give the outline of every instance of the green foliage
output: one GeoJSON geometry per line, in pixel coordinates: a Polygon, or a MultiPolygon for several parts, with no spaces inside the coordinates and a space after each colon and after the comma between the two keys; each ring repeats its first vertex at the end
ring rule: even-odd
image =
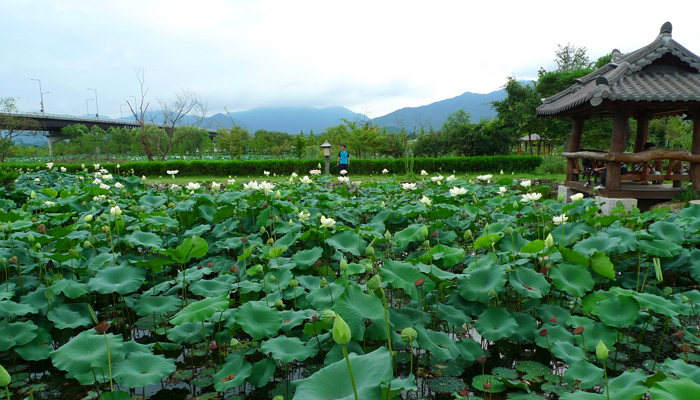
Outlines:
{"type": "Polygon", "coordinates": [[[549,156],[543,156],[541,165],[536,169],[537,175],[549,175],[562,174],[566,173],[566,159],[561,156],[557,155],[551,155],[549,156]]]}

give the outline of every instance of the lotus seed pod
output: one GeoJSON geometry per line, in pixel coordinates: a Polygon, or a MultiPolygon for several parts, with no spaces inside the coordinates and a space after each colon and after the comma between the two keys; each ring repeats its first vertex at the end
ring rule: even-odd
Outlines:
{"type": "Polygon", "coordinates": [[[5,387],[9,386],[11,382],[11,378],[9,374],[6,370],[1,364],[0,366],[0,386],[5,386],[5,387]]]}
{"type": "Polygon", "coordinates": [[[36,243],[35,246],[35,247],[37,250],[41,250],[41,245],[40,243],[36,243]]]}
{"type": "Polygon", "coordinates": [[[88,240],[85,240],[82,245],[84,249],[86,249],[90,248],[91,244],[88,240]]]}
{"type": "Polygon", "coordinates": [[[604,343],[600,340],[596,348],[596,355],[599,360],[604,361],[608,358],[609,355],[608,350],[604,343]]]}
{"type": "Polygon", "coordinates": [[[512,272],[512,268],[508,265],[506,265],[505,268],[505,272],[508,273],[512,272]]]}
{"type": "Polygon", "coordinates": [[[495,289],[491,289],[488,293],[488,297],[494,297],[498,294],[496,294],[495,289]]]}
{"type": "Polygon", "coordinates": [[[85,223],[83,224],[82,225],[83,229],[88,230],[91,228],[90,224],[86,223],[85,223]]]}
{"type": "Polygon", "coordinates": [[[663,289],[665,295],[668,296],[672,295],[673,291],[673,289],[669,286],[664,287],[664,291],[663,289]]]}
{"type": "Polygon", "coordinates": [[[425,240],[423,243],[423,247],[427,247],[425,248],[429,247],[430,243],[429,240],[425,240]]]}
{"type": "Polygon", "coordinates": [[[464,234],[463,237],[465,240],[471,238],[473,234],[471,230],[469,229],[467,229],[464,234]]]}
{"type": "Polygon", "coordinates": [[[79,253],[79,250],[74,248],[68,250],[69,254],[76,255],[79,253]]]}
{"type": "Polygon", "coordinates": [[[263,271],[263,266],[259,264],[258,263],[255,267],[255,271],[258,273],[264,272],[263,271]]]}
{"type": "Polygon", "coordinates": [[[134,231],[140,231],[141,229],[142,228],[138,225],[134,225],[133,228],[134,231]]]}
{"type": "Polygon", "coordinates": [[[347,344],[351,339],[351,332],[350,328],[340,315],[336,315],[335,320],[333,326],[333,330],[332,335],[335,342],[342,345],[347,344]]]}
{"type": "Polygon", "coordinates": [[[326,287],[327,283],[327,281],[325,277],[323,278],[322,279],[320,283],[320,288],[322,288],[326,287]]]}
{"type": "Polygon", "coordinates": [[[277,278],[273,275],[271,275],[269,276],[270,282],[274,282],[273,283],[277,281],[277,278]]]}
{"type": "Polygon", "coordinates": [[[375,275],[370,279],[368,280],[366,285],[368,289],[373,291],[379,289],[381,286],[381,279],[379,275],[375,275]]]}
{"type": "Polygon", "coordinates": [[[17,256],[12,256],[14,257],[11,257],[8,261],[9,264],[13,265],[17,264],[18,260],[17,256]]]}
{"type": "Polygon", "coordinates": [[[424,225],[421,230],[421,233],[424,239],[425,238],[428,236],[428,230],[427,226],[424,225]]]}
{"type": "Polygon", "coordinates": [[[409,344],[416,340],[417,336],[417,332],[414,328],[410,327],[406,328],[401,331],[401,339],[407,344],[409,344]]]}
{"type": "Polygon", "coordinates": [[[368,246],[365,251],[366,254],[370,254],[368,255],[374,256],[375,252],[375,250],[373,246],[368,246]]]}
{"type": "Polygon", "coordinates": [[[164,205],[162,205],[159,207],[161,211],[166,211],[167,209],[168,208],[164,205]]]}
{"type": "Polygon", "coordinates": [[[513,227],[509,226],[504,230],[504,234],[508,235],[512,235],[514,231],[513,227]]]}
{"type": "Polygon", "coordinates": [[[275,301],[274,306],[277,308],[284,308],[284,304],[282,300],[280,299],[279,299],[275,301]]]}
{"type": "Polygon", "coordinates": [[[348,265],[345,259],[346,258],[342,258],[340,262],[340,269],[343,271],[347,271],[348,267],[348,265]]]}
{"type": "Polygon", "coordinates": [[[293,279],[289,281],[289,286],[293,287],[297,287],[299,284],[297,280],[295,279],[293,279]]]}
{"type": "Polygon", "coordinates": [[[329,309],[330,310],[325,310],[322,314],[321,320],[326,327],[330,329],[333,326],[334,320],[336,316],[335,312],[329,309]]]}

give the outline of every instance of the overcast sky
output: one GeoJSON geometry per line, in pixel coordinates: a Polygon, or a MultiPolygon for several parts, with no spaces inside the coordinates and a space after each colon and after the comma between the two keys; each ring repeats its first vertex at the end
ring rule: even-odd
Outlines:
{"type": "Polygon", "coordinates": [[[78,0],[1,0],[0,5],[0,97],[15,97],[21,111],[39,111],[40,103],[39,78],[47,113],[82,115],[95,112],[95,88],[100,116],[129,115],[125,102],[141,95],[135,70],[143,70],[151,108],[157,108],[158,99],[171,100],[178,91],[193,90],[208,104],[209,114],[268,106],[342,106],[374,118],[403,107],[419,106],[460,95],[465,92],[486,93],[500,89],[511,74],[520,79],[535,79],[539,68],[554,69],[554,56],[558,44],[586,47],[592,61],[618,47],[624,54],[652,42],[666,20],[673,23],[673,38],[695,53],[700,55],[700,25],[696,22],[700,4],[696,1],[484,1],[404,0],[400,1],[203,0],[190,1],[130,0],[110,1],[78,0]]]}

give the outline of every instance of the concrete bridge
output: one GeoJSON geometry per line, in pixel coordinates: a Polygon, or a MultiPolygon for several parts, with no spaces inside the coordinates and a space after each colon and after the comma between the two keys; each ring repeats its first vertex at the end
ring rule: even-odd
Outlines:
{"type": "MultiPolygon", "coordinates": [[[[50,153],[52,156],[52,144],[64,140],[69,139],[69,137],[61,134],[62,128],[73,125],[81,124],[85,125],[89,128],[96,126],[102,129],[106,130],[110,128],[120,128],[135,129],[141,127],[137,121],[131,120],[91,117],[36,113],[14,113],[0,112],[1,115],[32,120],[39,124],[41,132],[45,132],[45,135],[48,139],[50,153]]],[[[207,129],[212,140],[216,135],[216,130],[211,129],[207,129]]],[[[147,123],[146,125],[164,128],[164,124],[152,123],[147,123]]]]}

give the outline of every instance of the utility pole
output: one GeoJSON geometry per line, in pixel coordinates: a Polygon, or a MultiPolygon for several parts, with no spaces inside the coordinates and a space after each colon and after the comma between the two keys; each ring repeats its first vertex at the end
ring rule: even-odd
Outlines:
{"type": "Polygon", "coordinates": [[[97,89],[88,88],[87,90],[93,90],[95,93],[96,112],[96,118],[99,118],[99,110],[97,96],[97,89]]]}

